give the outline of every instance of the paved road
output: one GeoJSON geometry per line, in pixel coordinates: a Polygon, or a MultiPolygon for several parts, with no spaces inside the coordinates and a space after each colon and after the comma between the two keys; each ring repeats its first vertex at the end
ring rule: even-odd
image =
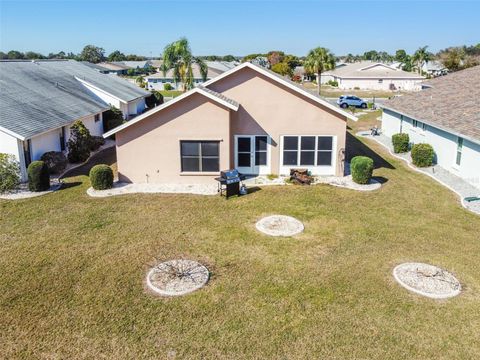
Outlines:
{"type": "MultiPolygon", "coordinates": [[[[382,106],[386,99],[387,98],[375,98],[375,102],[377,105],[378,106],[382,106]]],[[[331,98],[327,97],[329,98],[323,98],[326,100],[330,103],[335,106],[339,106],[336,103],[336,102],[338,98],[331,98]]],[[[373,101],[373,98],[363,98],[363,99],[368,101],[371,102],[373,101]]]]}

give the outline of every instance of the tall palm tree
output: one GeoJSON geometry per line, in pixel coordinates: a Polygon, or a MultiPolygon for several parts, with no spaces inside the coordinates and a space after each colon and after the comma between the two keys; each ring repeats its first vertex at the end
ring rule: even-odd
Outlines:
{"type": "Polygon", "coordinates": [[[317,81],[318,93],[320,96],[321,88],[321,73],[325,71],[331,70],[335,68],[335,58],[333,54],[327,49],[322,47],[317,47],[317,48],[310,50],[305,60],[304,66],[307,71],[313,73],[317,74],[317,81]]]}
{"type": "Polygon", "coordinates": [[[425,47],[420,47],[414,54],[412,57],[413,62],[417,65],[417,69],[419,74],[421,74],[423,65],[427,62],[430,61],[432,57],[430,52],[427,51],[428,46],[423,46],[425,47]]]}
{"type": "Polygon", "coordinates": [[[182,38],[167,45],[164,50],[163,57],[163,63],[162,70],[165,77],[167,70],[173,69],[174,76],[174,80],[176,83],[181,82],[183,85],[183,90],[184,92],[194,87],[194,80],[192,64],[198,64],[203,81],[206,80],[208,73],[208,68],[204,61],[197,57],[193,57],[187,38],[182,38]]]}

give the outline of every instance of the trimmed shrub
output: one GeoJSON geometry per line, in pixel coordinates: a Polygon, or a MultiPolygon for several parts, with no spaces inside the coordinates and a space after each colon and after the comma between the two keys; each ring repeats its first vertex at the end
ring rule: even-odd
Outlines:
{"type": "Polygon", "coordinates": [[[352,178],[355,183],[362,184],[368,184],[372,176],[374,164],[372,159],[368,157],[362,156],[357,156],[352,159],[350,164],[351,170],[352,178]]]}
{"type": "Polygon", "coordinates": [[[399,133],[392,135],[392,143],[394,150],[395,153],[403,153],[408,152],[409,146],[409,135],[405,133],[399,133]]]}
{"type": "Polygon", "coordinates": [[[169,83],[165,83],[163,87],[165,91],[169,91],[173,89],[172,85],[169,83]]]}
{"type": "Polygon", "coordinates": [[[89,177],[91,182],[92,187],[96,190],[104,190],[109,189],[113,187],[113,171],[109,166],[104,164],[99,164],[101,165],[96,165],[92,167],[89,173],[89,177]]]}
{"type": "Polygon", "coordinates": [[[425,143],[421,143],[413,145],[411,152],[412,161],[415,166],[420,167],[427,167],[432,166],[434,157],[434,151],[433,147],[429,144],[425,143]]]}
{"type": "Polygon", "coordinates": [[[28,184],[29,190],[34,192],[45,191],[50,188],[50,182],[49,171],[48,167],[46,163],[42,161],[33,161],[28,167],[27,171],[28,175],[28,184]]]}
{"type": "Polygon", "coordinates": [[[50,173],[57,174],[61,173],[66,167],[67,165],[67,159],[65,155],[61,152],[50,151],[45,153],[41,156],[41,160],[45,162],[48,168],[50,173]]]}
{"type": "Polygon", "coordinates": [[[89,131],[85,126],[82,121],[78,120],[70,127],[70,137],[67,144],[68,152],[68,158],[69,162],[73,163],[84,162],[89,158],[90,154],[90,149],[92,141],[91,138],[92,138],[89,131]]]}
{"type": "Polygon", "coordinates": [[[94,151],[98,150],[101,146],[105,144],[105,139],[101,136],[92,136],[91,138],[90,149],[92,151],[94,151]]]}
{"type": "Polygon", "coordinates": [[[20,166],[14,155],[8,154],[0,153],[0,194],[8,191],[15,190],[18,186],[20,182],[20,166]]]}

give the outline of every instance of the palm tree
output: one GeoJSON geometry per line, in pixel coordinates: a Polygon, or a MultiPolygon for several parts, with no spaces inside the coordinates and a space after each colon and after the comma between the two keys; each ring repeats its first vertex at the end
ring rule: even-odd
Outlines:
{"type": "Polygon", "coordinates": [[[429,46],[423,46],[425,47],[420,47],[414,54],[412,57],[413,62],[417,65],[418,73],[421,74],[423,65],[427,62],[431,60],[431,53],[426,50],[429,46]]]}
{"type": "Polygon", "coordinates": [[[321,88],[321,73],[325,71],[331,70],[335,68],[335,57],[327,48],[318,47],[317,48],[310,50],[305,60],[304,66],[307,71],[313,73],[317,74],[317,79],[318,93],[320,96],[321,88]]]}
{"type": "Polygon", "coordinates": [[[174,81],[182,83],[184,92],[194,87],[194,79],[192,65],[195,64],[199,65],[201,75],[204,82],[206,80],[208,73],[208,68],[204,61],[197,57],[193,57],[187,38],[182,38],[167,45],[164,50],[163,57],[163,65],[162,70],[165,77],[167,70],[173,69],[174,77],[174,81]]]}

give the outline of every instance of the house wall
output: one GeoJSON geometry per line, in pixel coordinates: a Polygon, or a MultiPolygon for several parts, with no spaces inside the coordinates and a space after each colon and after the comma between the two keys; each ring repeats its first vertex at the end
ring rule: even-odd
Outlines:
{"type": "MultiPolygon", "coordinates": [[[[333,166],[318,166],[308,167],[313,174],[324,175],[343,175],[343,158],[342,149],[345,149],[346,127],[346,118],[308,98],[301,95],[271,79],[260,74],[252,69],[245,68],[208,86],[209,88],[237,101],[240,105],[238,112],[232,113],[232,135],[269,135],[271,139],[271,173],[276,174],[285,174],[290,170],[280,166],[281,154],[281,140],[283,135],[329,135],[334,137],[333,166]]],[[[234,163],[234,150],[232,141],[231,154],[231,163],[234,163]]]]}
{"type": "Polygon", "coordinates": [[[26,181],[27,177],[24,157],[23,152],[23,142],[12,136],[4,132],[0,131],[0,153],[4,153],[13,155],[20,164],[21,176],[21,181],[26,181]]]}
{"type": "Polygon", "coordinates": [[[180,183],[187,184],[212,183],[217,173],[181,173],[180,140],[214,140],[220,142],[220,169],[226,169],[230,167],[230,134],[229,130],[230,116],[230,110],[222,107],[200,94],[195,94],[186,99],[150,116],[150,117],[128,127],[116,134],[117,158],[119,177],[121,181],[140,183],[180,183]]]}
{"type": "Polygon", "coordinates": [[[396,133],[401,132],[409,134],[411,144],[420,143],[426,143],[431,144],[435,152],[435,160],[438,165],[456,175],[462,178],[476,187],[480,188],[480,145],[464,139],[461,162],[460,166],[456,165],[457,145],[458,137],[455,135],[434,127],[427,125],[423,131],[421,121],[418,128],[413,126],[413,119],[399,114],[391,110],[385,109],[382,116],[382,130],[385,135],[389,137],[396,133]]]}
{"type": "Polygon", "coordinates": [[[394,84],[396,89],[399,90],[414,91],[421,90],[421,80],[407,79],[393,79],[383,78],[381,84],[378,79],[351,79],[334,77],[334,80],[338,80],[338,87],[345,90],[357,88],[361,89],[370,90],[390,90],[390,84],[394,84]]]}

